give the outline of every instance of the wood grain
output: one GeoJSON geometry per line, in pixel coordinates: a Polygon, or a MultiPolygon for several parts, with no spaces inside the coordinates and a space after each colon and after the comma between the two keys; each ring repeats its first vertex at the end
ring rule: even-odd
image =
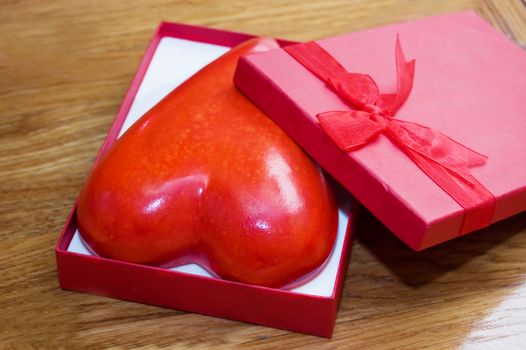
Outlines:
{"type": "Polygon", "coordinates": [[[331,340],[237,322],[60,290],[57,283],[53,248],[64,220],[119,106],[150,37],[161,19],[299,40],[307,40],[430,15],[472,8],[526,49],[526,2],[517,0],[437,1],[400,0],[356,1],[335,0],[314,2],[270,0],[250,3],[246,1],[29,1],[1,0],[0,5],[0,348],[158,348],[205,347],[298,348],[437,349],[513,349],[526,347],[526,214],[519,215],[487,229],[416,255],[399,242],[368,214],[362,217],[348,273],[334,336],[331,340]]]}

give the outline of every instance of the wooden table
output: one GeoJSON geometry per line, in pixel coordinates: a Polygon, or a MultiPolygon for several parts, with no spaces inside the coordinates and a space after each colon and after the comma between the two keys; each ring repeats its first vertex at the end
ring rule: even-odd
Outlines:
{"type": "Polygon", "coordinates": [[[227,347],[235,345],[257,347],[344,347],[376,349],[526,348],[526,215],[522,214],[487,229],[418,254],[409,250],[368,214],[362,217],[344,290],[334,336],[331,340],[237,322],[89,295],[63,291],[58,288],[53,247],[67,214],[120,104],[150,37],[160,20],[176,21],[297,40],[307,40],[430,15],[472,8],[526,49],[526,2],[517,0],[441,1],[352,1],[336,0],[315,2],[267,0],[252,4],[242,1],[106,1],[4,1],[0,5],[0,348],[36,348],[171,347],[194,346],[227,347]]]}

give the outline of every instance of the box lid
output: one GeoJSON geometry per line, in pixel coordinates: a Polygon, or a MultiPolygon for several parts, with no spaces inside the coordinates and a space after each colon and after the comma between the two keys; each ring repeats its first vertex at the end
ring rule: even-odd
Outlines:
{"type": "MultiPolygon", "coordinates": [[[[472,12],[462,12],[383,27],[317,41],[318,45],[331,55],[349,72],[370,74],[376,82],[381,93],[390,93],[396,90],[397,82],[394,53],[396,39],[399,34],[406,57],[417,61],[412,90],[406,101],[396,113],[395,118],[420,124],[435,129],[466,146],[489,157],[484,164],[470,169],[471,173],[496,199],[491,222],[498,221],[526,209],[526,57],[526,53],[472,12]]],[[[394,233],[413,249],[422,249],[459,236],[464,218],[465,210],[420,169],[383,134],[362,148],[349,152],[341,151],[322,129],[316,116],[320,113],[337,110],[354,110],[352,106],[346,103],[327,85],[285,51],[281,49],[244,57],[240,60],[235,78],[236,85],[307,151],[317,161],[357,198],[394,233]]]]}

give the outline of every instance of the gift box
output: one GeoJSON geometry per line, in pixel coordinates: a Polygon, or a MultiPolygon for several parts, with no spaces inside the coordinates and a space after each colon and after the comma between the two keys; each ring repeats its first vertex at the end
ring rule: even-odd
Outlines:
{"type": "Polygon", "coordinates": [[[423,19],[344,35],[243,57],[239,62],[235,77],[235,85],[279,125],[323,167],[396,235],[413,249],[420,250],[471,232],[525,210],[526,202],[526,53],[472,12],[462,12],[423,19]]]}
{"type": "MultiPolygon", "coordinates": [[[[76,204],[74,205],[56,246],[57,269],[60,286],[64,289],[97,294],[121,299],[221,317],[328,337],[332,334],[350,252],[356,206],[346,193],[335,184],[335,190],[339,208],[339,221],[336,241],[330,256],[318,275],[300,286],[288,290],[263,287],[228,281],[215,277],[196,264],[189,264],[172,268],[164,268],[135,264],[99,257],[90,252],[80,238],[76,223],[76,204]]],[[[154,105],[173,89],[206,65],[236,45],[252,37],[249,35],[180,24],[162,23],[153,37],[111,128],[97,157],[97,162],[121,134],[154,105]]],[[[280,41],[281,46],[289,43],[285,41],[280,41]]]]}

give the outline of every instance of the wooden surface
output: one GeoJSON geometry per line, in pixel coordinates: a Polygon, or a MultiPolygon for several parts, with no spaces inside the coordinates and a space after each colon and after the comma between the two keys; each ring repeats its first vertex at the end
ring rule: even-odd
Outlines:
{"type": "Polygon", "coordinates": [[[418,254],[412,252],[386,231],[368,214],[362,218],[347,276],[334,336],[331,340],[226,320],[60,290],[57,283],[53,248],[67,214],[120,104],[150,37],[161,19],[300,40],[307,40],[424,16],[472,8],[526,49],[526,2],[517,0],[439,1],[282,1],[263,1],[251,4],[245,1],[32,1],[0,0],[0,348],[42,348],[169,347],[196,346],[223,347],[242,345],[258,348],[329,347],[380,349],[505,349],[526,348],[526,215],[522,214],[485,230],[418,254]]]}

